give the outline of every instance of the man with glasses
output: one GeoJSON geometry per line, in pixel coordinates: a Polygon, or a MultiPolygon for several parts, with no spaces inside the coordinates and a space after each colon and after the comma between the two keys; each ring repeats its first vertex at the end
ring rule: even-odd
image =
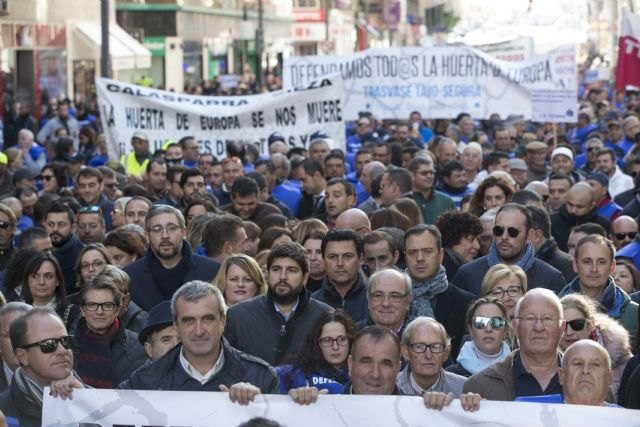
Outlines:
{"type": "Polygon", "coordinates": [[[105,223],[107,232],[113,228],[111,214],[113,207],[113,203],[102,193],[104,189],[103,175],[99,170],[91,167],[85,167],[79,172],[76,178],[76,184],[78,195],[78,200],[82,206],[99,206],[101,210],[105,223]]]}
{"type": "Polygon", "coordinates": [[[366,320],[359,322],[357,326],[361,329],[367,326],[376,325],[387,327],[400,337],[402,334],[407,323],[408,313],[412,298],[412,287],[411,280],[409,276],[395,269],[384,269],[373,274],[368,281],[368,291],[367,296],[369,315],[366,320]]]}
{"type": "Polygon", "coordinates": [[[302,344],[313,325],[322,314],[332,310],[328,305],[310,298],[310,294],[306,289],[305,285],[308,279],[308,264],[306,251],[299,243],[283,242],[273,247],[267,258],[268,284],[267,294],[258,296],[243,303],[234,305],[228,310],[225,336],[233,347],[260,358],[273,366],[278,366],[302,344]]]}
{"type": "Polygon", "coordinates": [[[454,208],[453,200],[448,196],[440,192],[435,190],[435,172],[434,165],[429,157],[415,157],[409,164],[408,169],[411,175],[412,181],[412,197],[420,209],[424,220],[424,224],[434,224],[437,217],[443,212],[454,208]]]}
{"type": "Polygon", "coordinates": [[[516,306],[513,324],[520,347],[504,359],[475,374],[467,380],[463,387],[463,393],[471,392],[480,394],[483,399],[501,401],[512,401],[517,398],[522,397],[561,394],[562,389],[557,373],[561,360],[561,355],[558,346],[565,327],[562,307],[559,299],[551,290],[538,288],[526,293],[516,306]]]}
{"type": "Polygon", "coordinates": [[[631,217],[626,215],[622,215],[612,222],[612,230],[609,236],[617,251],[618,250],[632,242],[635,237],[638,233],[639,229],[638,223],[631,217]]]}
{"type": "Polygon", "coordinates": [[[62,320],[50,308],[35,308],[16,318],[11,324],[9,331],[12,346],[20,367],[15,371],[12,381],[11,386],[0,395],[0,410],[7,416],[17,418],[21,426],[40,426],[42,422],[42,406],[44,387],[63,382],[70,388],[84,388],[82,382],[73,376],[73,368],[72,337],[69,336],[62,320]]]}
{"type": "Polygon", "coordinates": [[[125,269],[131,279],[131,298],[138,305],[147,311],[162,301],[170,299],[174,292],[184,283],[191,280],[198,280],[211,281],[216,276],[220,264],[212,259],[194,254],[192,249],[186,239],[186,227],[183,214],[176,208],[165,205],[155,205],[148,213],[145,220],[145,229],[149,245],[146,256],[128,265],[125,269]]]}
{"type": "Polygon", "coordinates": [[[106,231],[106,226],[100,207],[96,205],[79,208],[80,209],[77,216],[77,234],[80,241],[86,245],[93,243],[100,243],[104,238],[106,231]]]}
{"type": "Polygon", "coordinates": [[[444,326],[432,318],[420,316],[410,322],[402,334],[401,342],[403,358],[409,362],[397,377],[396,382],[398,388],[402,394],[411,396],[416,395],[421,396],[427,392],[452,393],[455,398],[459,398],[464,384],[467,378],[454,373],[445,371],[442,366],[447,360],[451,352],[451,341],[444,326]]]}
{"type": "Polygon", "coordinates": [[[76,228],[75,215],[71,208],[60,201],[56,201],[48,208],[45,218],[45,228],[49,236],[54,248],[53,253],[59,263],[63,273],[66,289],[68,295],[77,291],[76,286],[76,277],[75,266],[78,258],[85,245],[81,242],[75,234],[76,228]]]}
{"type": "Polygon", "coordinates": [[[566,282],[560,271],[541,260],[535,257],[535,249],[531,241],[533,234],[531,214],[525,206],[513,203],[509,203],[501,207],[498,211],[493,229],[494,240],[487,255],[465,264],[461,266],[453,280],[453,284],[478,296],[482,296],[481,289],[482,281],[487,271],[496,264],[518,265],[526,272],[529,289],[540,287],[550,289],[556,292],[563,288],[566,282]]]}
{"type": "Polygon", "coordinates": [[[596,137],[592,137],[587,140],[586,145],[586,152],[583,153],[576,156],[575,160],[575,164],[576,168],[586,175],[587,175],[596,170],[597,165],[596,162],[596,153],[604,147],[604,143],[600,138],[596,137]]]}

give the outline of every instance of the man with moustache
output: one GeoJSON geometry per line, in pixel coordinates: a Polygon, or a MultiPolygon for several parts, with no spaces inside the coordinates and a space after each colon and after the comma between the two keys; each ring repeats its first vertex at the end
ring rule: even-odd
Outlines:
{"type": "Polygon", "coordinates": [[[258,296],[240,304],[236,304],[230,308],[227,314],[227,323],[224,335],[233,347],[262,359],[273,366],[277,366],[302,344],[308,332],[320,315],[333,309],[327,305],[310,298],[310,294],[305,287],[309,273],[307,258],[307,252],[303,246],[293,242],[284,242],[272,247],[267,259],[268,281],[268,294],[258,296]]]}

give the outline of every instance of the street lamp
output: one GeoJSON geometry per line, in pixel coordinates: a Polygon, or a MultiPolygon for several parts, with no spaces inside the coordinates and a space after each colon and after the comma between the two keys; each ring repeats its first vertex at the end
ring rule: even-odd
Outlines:
{"type": "Polygon", "coordinates": [[[263,0],[258,0],[258,26],[256,30],[255,39],[256,65],[256,85],[258,92],[261,92],[262,86],[262,58],[264,46],[264,35],[263,22],[264,18],[263,13],[263,0]]]}

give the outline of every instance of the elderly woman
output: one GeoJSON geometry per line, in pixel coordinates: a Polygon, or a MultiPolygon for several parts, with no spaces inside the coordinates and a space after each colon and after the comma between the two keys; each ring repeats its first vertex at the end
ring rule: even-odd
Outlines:
{"type": "Polygon", "coordinates": [[[81,291],[81,307],[84,317],[79,319],[69,332],[74,335],[74,368],[85,384],[95,388],[113,389],[120,383],[129,377],[136,369],[144,363],[146,358],[143,348],[139,343],[137,334],[125,329],[118,316],[120,308],[123,303],[123,296],[118,287],[109,276],[104,274],[98,276],[84,285],[81,291]]]}
{"type": "Polygon", "coordinates": [[[479,218],[469,213],[462,212],[455,210],[450,210],[441,214],[436,221],[436,227],[440,230],[442,237],[442,246],[445,251],[444,257],[442,263],[446,270],[448,280],[452,281],[458,270],[465,263],[474,260],[478,254],[480,247],[478,239],[483,230],[481,222],[479,218]]]}
{"type": "Polygon", "coordinates": [[[267,286],[259,265],[253,258],[243,254],[239,254],[228,257],[223,263],[213,283],[222,293],[228,306],[231,306],[237,303],[266,293],[267,286]]]}
{"type": "Polygon", "coordinates": [[[485,275],[481,287],[481,291],[484,296],[489,297],[497,298],[505,305],[510,319],[514,319],[516,303],[523,297],[527,290],[527,278],[525,273],[520,266],[514,265],[497,264],[490,268],[485,275]]]}

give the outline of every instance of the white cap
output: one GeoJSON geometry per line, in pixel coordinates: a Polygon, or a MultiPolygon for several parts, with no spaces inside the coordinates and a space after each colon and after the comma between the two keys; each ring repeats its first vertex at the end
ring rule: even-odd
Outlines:
{"type": "Polygon", "coordinates": [[[558,155],[563,155],[567,157],[571,160],[575,159],[574,158],[573,153],[569,148],[565,147],[559,147],[555,149],[554,149],[551,156],[551,160],[552,160],[558,155]]]}

